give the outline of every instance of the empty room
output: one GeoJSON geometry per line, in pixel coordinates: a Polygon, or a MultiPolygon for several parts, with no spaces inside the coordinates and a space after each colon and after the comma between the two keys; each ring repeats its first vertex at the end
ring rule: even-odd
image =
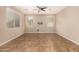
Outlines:
{"type": "Polygon", "coordinates": [[[79,6],[0,6],[0,52],[79,52],[79,6]]]}

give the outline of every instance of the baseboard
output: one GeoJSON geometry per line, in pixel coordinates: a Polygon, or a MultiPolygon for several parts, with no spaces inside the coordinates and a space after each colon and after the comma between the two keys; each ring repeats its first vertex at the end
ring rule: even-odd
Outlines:
{"type": "Polygon", "coordinates": [[[58,33],[55,34],[61,35],[60,36],[65,38],[70,41],[78,45],[79,45],[79,43],[73,40],[69,39],[69,38],[62,35],[58,33]]]}
{"type": "Polygon", "coordinates": [[[0,46],[1,46],[11,41],[12,40],[13,40],[20,36],[24,34],[24,33],[21,34],[8,40],[0,44],[0,46]]]}
{"type": "Polygon", "coordinates": [[[27,33],[56,33],[54,32],[24,32],[27,33]]]}

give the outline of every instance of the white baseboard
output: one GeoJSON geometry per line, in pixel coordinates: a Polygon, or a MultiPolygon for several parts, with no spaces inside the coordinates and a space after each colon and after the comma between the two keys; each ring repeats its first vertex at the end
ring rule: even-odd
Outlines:
{"type": "Polygon", "coordinates": [[[65,38],[70,41],[78,45],[79,45],[79,43],[73,40],[69,39],[69,38],[62,35],[58,33],[55,33],[63,37],[64,38],[65,38]]]}
{"type": "Polygon", "coordinates": [[[0,46],[1,46],[11,41],[12,40],[13,40],[20,36],[24,34],[24,33],[21,34],[8,40],[0,44],[0,46]]]}
{"type": "Polygon", "coordinates": [[[56,33],[54,32],[24,32],[27,33],[56,33]]]}

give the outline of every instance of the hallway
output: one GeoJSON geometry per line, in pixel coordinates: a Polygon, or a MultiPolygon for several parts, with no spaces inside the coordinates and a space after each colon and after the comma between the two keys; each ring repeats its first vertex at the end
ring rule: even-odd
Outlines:
{"type": "Polygon", "coordinates": [[[13,40],[10,42],[0,47],[0,51],[11,52],[26,52],[24,51],[29,52],[52,52],[50,51],[55,52],[73,52],[71,51],[75,52],[79,51],[79,46],[75,44],[70,41],[66,40],[68,39],[63,38],[60,36],[56,34],[43,34],[45,33],[40,34],[36,34],[32,33],[34,34],[31,33],[29,34],[25,34],[18,38],[14,40],[13,40]]]}

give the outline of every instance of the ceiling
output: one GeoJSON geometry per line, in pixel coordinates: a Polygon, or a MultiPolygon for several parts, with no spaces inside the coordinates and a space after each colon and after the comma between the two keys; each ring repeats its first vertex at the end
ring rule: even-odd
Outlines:
{"type": "Polygon", "coordinates": [[[17,6],[14,8],[16,8],[21,11],[25,14],[56,14],[65,8],[64,6],[44,6],[48,8],[45,9],[45,11],[41,11],[41,9],[39,13],[38,12],[39,9],[35,6],[17,6]]]}

